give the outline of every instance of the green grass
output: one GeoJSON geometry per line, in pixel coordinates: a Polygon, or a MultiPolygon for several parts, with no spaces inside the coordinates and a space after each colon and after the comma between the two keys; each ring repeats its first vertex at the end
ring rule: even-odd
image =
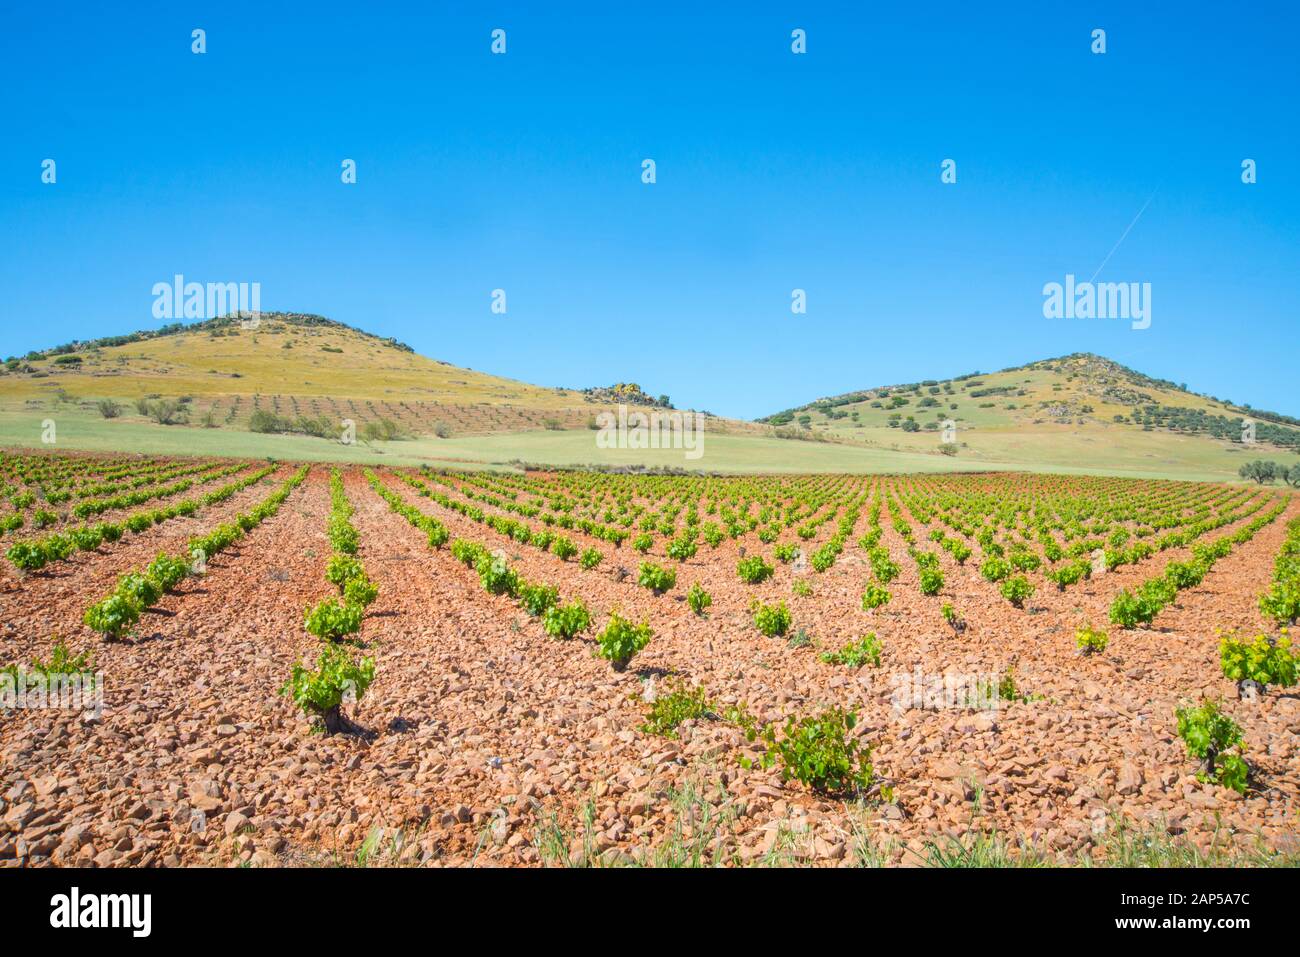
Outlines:
{"type": "MultiPolygon", "coordinates": [[[[1235,480],[1241,463],[1257,457],[1290,463],[1296,461],[1294,453],[1262,447],[1256,451],[1225,444],[1208,437],[1156,431],[1148,432],[1119,425],[1091,424],[1085,427],[1051,425],[1013,430],[959,432],[959,440],[967,444],[953,460],[968,469],[997,468],[1008,462],[1042,471],[1087,471],[1136,476],[1164,477],[1204,481],[1235,480]]],[[[936,451],[940,440],[936,433],[906,433],[885,427],[859,429],[852,439],[884,450],[919,453],[936,451]]]]}
{"type": "Polygon", "coordinates": [[[535,431],[441,438],[426,435],[412,440],[347,446],[314,437],[254,433],[228,428],[207,429],[197,426],[165,426],[125,418],[109,420],[71,405],[54,403],[0,407],[0,446],[41,448],[42,420],[56,421],[58,449],[125,451],[165,455],[191,455],[403,465],[428,464],[477,468],[506,468],[519,461],[548,466],[623,465],[639,464],[728,473],[859,473],[1006,470],[1218,481],[1234,479],[1243,454],[1216,451],[1216,443],[1193,437],[1117,431],[1103,439],[1062,433],[1049,438],[1009,437],[977,453],[967,450],[953,458],[922,450],[929,439],[905,436],[918,444],[911,449],[900,446],[904,436],[892,429],[885,438],[899,441],[900,447],[851,445],[705,432],[702,457],[688,460],[683,449],[638,450],[598,449],[592,430],[535,431]]]}
{"type": "Polygon", "coordinates": [[[206,429],[195,426],[163,426],[139,421],[109,420],[79,411],[38,410],[18,412],[0,409],[0,447],[97,451],[121,451],[157,455],[219,456],[256,459],[270,458],[291,461],[405,465],[433,464],[449,466],[492,467],[481,455],[466,459],[447,442],[433,437],[368,445],[359,441],[353,447],[311,436],[255,433],[234,429],[206,429]],[[50,447],[41,443],[41,421],[46,418],[55,420],[58,442],[50,447]]]}

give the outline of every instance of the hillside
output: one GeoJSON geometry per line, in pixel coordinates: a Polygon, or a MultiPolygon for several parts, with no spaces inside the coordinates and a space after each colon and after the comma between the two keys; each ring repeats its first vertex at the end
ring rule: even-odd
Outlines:
{"type": "MultiPolygon", "coordinates": [[[[175,403],[176,411],[169,429],[203,428],[237,432],[291,432],[320,436],[337,430],[340,421],[351,420],[361,429],[383,425],[390,437],[457,436],[538,431],[588,430],[594,415],[620,401],[646,405],[656,402],[635,386],[575,390],[543,387],[475,371],[421,355],[397,340],[383,338],[320,316],[292,313],[263,313],[255,328],[229,317],[63,345],[9,359],[0,368],[0,411],[47,410],[101,417],[105,430],[150,422],[149,403],[175,403]],[[116,415],[102,417],[102,406],[116,407],[116,415]]],[[[721,428],[739,431],[771,431],[758,425],[718,420],[721,428]]]]}
{"type": "Polygon", "coordinates": [[[199,417],[211,409],[223,421],[243,420],[262,404],[281,414],[358,414],[364,419],[386,414],[394,419],[410,419],[412,427],[445,407],[450,418],[467,419],[461,408],[471,406],[495,407],[500,412],[482,415],[486,427],[495,417],[514,418],[507,408],[557,412],[587,404],[579,392],[543,388],[463,368],[416,354],[408,347],[321,317],[296,314],[265,314],[256,329],[242,328],[238,320],[226,318],[149,333],[72,344],[6,363],[7,374],[0,377],[0,398],[54,396],[61,390],[76,397],[121,399],[128,403],[147,396],[192,396],[199,417]]]}
{"type": "Polygon", "coordinates": [[[939,451],[945,422],[951,419],[957,441],[946,449],[956,457],[1085,465],[1102,461],[1131,467],[1185,465],[1233,470],[1232,458],[1272,457],[1290,462],[1300,450],[1300,420],[1190,391],[1185,385],[1152,378],[1103,357],[1081,352],[986,374],[974,373],[949,379],[885,385],[818,400],[759,420],[784,430],[902,451],[939,451]],[[1255,423],[1257,445],[1249,447],[1241,442],[1243,417],[1255,423]]]}
{"type": "Polygon", "coordinates": [[[669,396],[655,396],[603,369],[591,378],[616,384],[579,390],[542,387],[456,366],[417,354],[409,347],[316,315],[264,313],[256,329],[227,318],[63,345],[8,360],[0,368],[0,445],[42,446],[44,422],[57,423],[57,444],[73,448],[322,460],[436,462],[451,465],[651,466],[716,471],[918,472],[1013,469],[1232,480],[1243,462],[1257,457],[1293,464],[1300,449],[1300,421],[1192,392],[1181,385],[1148,377],[1097,355],[1077,354],[984,374],[883,386],[830,397],[750,423],[709,416],[704,458],[686,461],[681,450],[600,449],[594,437],[594,416],[616,404],[671,407],[669,396]],[[1241,417],[1256,421],[1257,446],[1241,443],[1241,417]],[[355,422],[357,445],[343,446],[337,440],[343,422],[355,422]],[[955,443],[941,443],[946,419],[955,425],[955,443]]]}

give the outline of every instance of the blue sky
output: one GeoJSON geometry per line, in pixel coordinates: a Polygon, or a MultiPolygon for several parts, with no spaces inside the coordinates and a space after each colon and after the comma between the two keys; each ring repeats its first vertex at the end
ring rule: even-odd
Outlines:
{"type": "Polygon", "coordinates": [[[579,387],[631,379],[682,404],[747,418],[863,386],[993,369],[1075,351],[1093,351],[1219,396],[1297,415],[1295,365],[1300,286],[1300,208],[1294,39],[1300,16],[1286,5],[1024,3],[988,13],[983,5],[747,4],[362,4],[148,3],[119,6],[56,3],[8,6],[0,19],[0,106],[6,119],[0,158],[0,354],[153,326],[151,286],[181,272],[188,280],[261,282],[263,308],[314,312],[406,341],[425,355],[541,384],[579,387]],[[1042,284],[1092,275],[1149,198],[1151,202],[1097,279],[1152,283],[1152,327],[1134,331],[1125,320],[1044,319],[1042,284]],[[490,54],[490,31],[507,30],[507,54],[490,54]],[[807,30],[807,54],[790,53],[791,29],[807,30]],[[58,184],[40,183],[42,159],[57,160],[58,184]],[[1258,161],[1258,184],[1241,184],[1242,159],[1258,161]],[[207,30],[207,54],[189,52],[193,28],[207,30]],[[342,159],[357,160],[358,183],[340,183],[342,159]],[[807,314],[790,313],[793,288],[807,290],[807,314]],[[656,160],[658,183],[640,183],[642,159],[656,160]],[[1107,30],[1107,53],[1090,53],[1090,32],[1107,30]],[[507,291],[508,314],[489,311],[494,288],[507,291]],[[943,159],[957,161],[957,184],[939,182],[943,159]]]}

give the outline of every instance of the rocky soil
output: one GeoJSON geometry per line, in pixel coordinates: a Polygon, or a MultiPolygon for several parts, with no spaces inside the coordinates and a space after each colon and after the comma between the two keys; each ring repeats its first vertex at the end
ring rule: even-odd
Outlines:
{"type": "Polygon", "coordinates": [[[1213,842],[1296,851],[1300,806],[1300,698],[1293,689],[1244,703],[1218,671],[1217,628],[1265,629],[1255,605],[1298,500],[1143,630],[1113,630],[1106,654],[1081,658],[1073,634],[1085,620],[1102,625],[1111,596],[1183,555],[1172,551],[1060,593],[1042,586],[1023,611],[1011,607],[977,572],[942,555],[947,581],[941,597],[923,597],[905,545],[887,526],[884,538],[902,569],[888,606],[868,613],[859,604],[869,565],[856,543],[823,575],[779,564],[774,579],[754,587],[738,582],[734,541],[680,565],[677,586],[659,598],[634,584],[640,555],[573,535],[608,557],[593,571],[510,541],[384,476],[385,484],[462,536],[504,550],[525,580],[554,583],[564,598],[582,596],[600,628],[611,610],[652,624],[655,639],[622,675],[594,655],[591,637],[555,642],[511,600],[487,595],[476,576],[386,506],[356,469],[345,477],[364,563],[381,592],[362,625],[361,640],[377,665],[377,679],[350,715],[369,735],[320,737],[279,690],[295,661],[312,658],[318,643],[302,629],[303,608],[326,597],[328,469],[317,466],[276,515],[149,612],[133,640],[103,645],[81,622],[81,613],[124,573],[266,496],[287,470],[192,520],[180,519],[37,576],[0,572],[0,665],[47,656],[53,635],[92,653],[105,681],[105,711],[18,710],[0,714],[0,865],[278,865],[377,862],[432,865],[536,865],[570,858],[663,863],[693,851],[734,863],[919,863],[929,845],[991,832],[1065,858],[1100,855],[1117,826],[1153,829],[1206,849],[1213,842]],[[737,728],[719,719],[688,722],[675,740],[644,733],[645,701],[680,680],[704,685],[717,711],[742,701],[760,721],[813,714],[832,704],[854,709],[877,774],[891,787],[859,801],[827,798],[740,762],[756,752],[737,728]],[[1174,730],[1174,707],[1203,695],[1218,696],[1243,728],[1258,781],[1246,796],[1199,781],[1174,730]],[[900,685],[946,673],[995,678],[1012,665],[1025,700],[990,709],[900,707],[900,685]],[[801,647],[757,634],[747,609],[753,597],[786,601],[812,645],[801,647]],[[871,630],[884,642],[882,666],[851,671],[817,656],[871,630]],[[692,615],[683,597],[695,581],[714,595],[708,618],[692,615]],[[969,625],[954,635],[938,609],[951,601],[969,625]],[[795,576],[810,582],[810,597],[790,593],[795,576]]]}

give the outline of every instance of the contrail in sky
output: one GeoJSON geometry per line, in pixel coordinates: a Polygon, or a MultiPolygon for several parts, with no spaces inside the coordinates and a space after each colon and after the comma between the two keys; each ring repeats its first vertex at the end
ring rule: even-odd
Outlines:
{"type": "Polygon", "coordinates": [[[1141,217],[1158,191],[1153,192],[1130,223],[1114,246],[1110,251],[1094,273],[1089,282],[1094,281],[1114,253],[1122,243],[1133,227],[1141,217]]]}

